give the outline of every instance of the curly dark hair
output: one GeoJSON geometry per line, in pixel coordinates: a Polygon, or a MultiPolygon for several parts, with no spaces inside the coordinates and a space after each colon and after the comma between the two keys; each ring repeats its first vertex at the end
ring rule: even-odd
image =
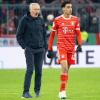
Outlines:
{"type": "Polygon", "coordinates": [[[65,1],[61,4],[61,8],[65,7],[67,3],[68,4],[72,4],[71,0],[67,0],[65,1]]]}

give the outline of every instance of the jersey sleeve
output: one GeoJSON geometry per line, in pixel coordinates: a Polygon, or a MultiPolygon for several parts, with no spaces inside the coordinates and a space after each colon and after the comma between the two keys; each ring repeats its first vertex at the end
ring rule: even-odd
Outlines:
{"type": "Polygon", "coordinates": [[[53,23],[50,35],[48,42],[48,50],[52,50],[53,41],[54,39],[55,33],[57,30],[57,23],[55,19],[53,22],[53,23]]]}
{"type": "Polygon", "coordinates": [[[82,45],[81,35],[80,28],[79,20],[77,19],[75,28],[76,34],[78,45],[82,45]]]}
{"type": "Polygon", "coordinates": [[[57,20],[55,18],[53,22],[52,29],[50,30],[54,31],[57,31],[57,20]]]}

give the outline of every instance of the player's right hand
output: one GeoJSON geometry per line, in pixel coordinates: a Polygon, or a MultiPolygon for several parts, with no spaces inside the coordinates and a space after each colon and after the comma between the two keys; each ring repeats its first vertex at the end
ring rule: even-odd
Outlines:
{"type": "Polygon", "coordinates": [[[52,50],[48,50],[47,55],[48,58],[53,58],[54,56],[54,52],[52,50]]]}

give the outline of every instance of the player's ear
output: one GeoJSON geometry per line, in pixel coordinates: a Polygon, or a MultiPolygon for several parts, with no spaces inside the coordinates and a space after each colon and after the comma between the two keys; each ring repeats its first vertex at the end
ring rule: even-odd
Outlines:
{"type": "Polygon", "coordinates": [[[65,8],[63,6],[62,10],[64,13],[65,8]]]}

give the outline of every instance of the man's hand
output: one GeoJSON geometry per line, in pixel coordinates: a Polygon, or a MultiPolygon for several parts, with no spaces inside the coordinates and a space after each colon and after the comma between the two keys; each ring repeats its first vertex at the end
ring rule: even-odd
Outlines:
{"type": "Polygon", "coordinates": [[[48,50],[47,55],[48,58],[53,58],[54,56],[54,52],[52,50],[48,50]]]}
{"type": "Polygon", "coordinates": [[[82,49],[80,45],[78,45],[76,49],[76,52],[82,52],[82,49]]]}

